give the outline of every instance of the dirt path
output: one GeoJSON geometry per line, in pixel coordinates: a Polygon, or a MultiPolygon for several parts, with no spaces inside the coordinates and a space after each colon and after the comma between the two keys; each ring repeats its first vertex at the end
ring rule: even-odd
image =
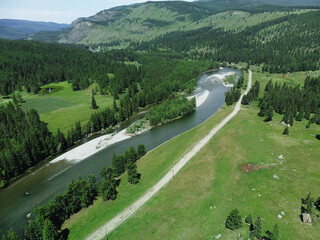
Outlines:
{"type": "Polygon", "coordinates": [[[178,173],[183,166],[198,152],[200,151],[202,147],[206,145],[213,136],[229,121],[240,111],[241,103],[243,96],[248,93],[251,88],[252,80],[252,73],[249,69],[249,78],[247,88],[245,92],[241,96],[239,100],[236,104],[234,109],[232,113],[231,113],[216,126],[186,154],[181,158],[177,164],[170,169],[164,177],[151,188],[141,197],[131,205],[113,218],[87,237],[86,240],[97,240],[102,238],[119,226],[123,222],[126,220],[138,210],[160,190],[164,186],[172,179],[174,175],[178,173]]]}

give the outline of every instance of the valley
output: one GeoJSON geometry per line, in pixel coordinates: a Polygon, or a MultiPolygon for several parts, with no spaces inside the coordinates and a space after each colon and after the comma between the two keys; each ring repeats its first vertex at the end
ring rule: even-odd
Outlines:
{"type": "Polygon", "coordinates": [[[320,3],[315,0],[292,1],[254,0],[201,0],[192,2],[178,1],[146,2],[104,9],[89,17],[80,17],[68,25],[19,20],[0,21],[0,234],[3,240],[92,239],[261,239],[269,240],[290,239],[315,239],[319,236],[320,194],[316,181],[319,177],[320,135],[320,3]]]}

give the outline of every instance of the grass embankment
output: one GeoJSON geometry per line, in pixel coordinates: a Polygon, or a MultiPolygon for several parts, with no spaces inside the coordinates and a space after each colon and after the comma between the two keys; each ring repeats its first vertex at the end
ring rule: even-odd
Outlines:
{"type": "Polygon", "coordinates": [[[137,162],[138,170],[142,175],[141,181],[136,185],[132,185],[128,183],[126,174],[124,175],[118,190],[119,192],[118,197],[115,201],[103,202],[100,197],[94,203],[94,205],[81,211],[65,223],[63,227],[70,229],[69,239],[83,239],[91,232],[113,217],[122,210],[128,206],[149,189],[153,185],[164,176],[167,171],[186,153],[201,139],[207,134],[209,130],[219,122],[232,111],[233,107],[224,107],[224,108],[203,124],[165,143],[159,147],[148,153],[137,162]]]}
{"type": "MultiPolygon", "coordinates": [[[[76,121],[80,121],[82,124],[88,121],[92,113],[97,110],[91,109],[91,101],[92,89],[95,89],[97,85],[94,82],[88,89],[76,91],[73,91],[71,84],[64,82],[56,83],[43,86],[42,89],[51,88],[54,90],[50,93],[44,93],[42,97],[40,94],[35,95],[26,93],[22,93],[22,97],[26,102],[22,106],[23,110],[30,109],[35,109],[39,112],[41,120],[47,123],[50,131],[56,133],[57,128],[66,133],[69,128],[75,124],[76,121]]],[[[96,94],[95,97],[99,109],[103,109],[108,106],[112,107],[113,101],[113,96],[96,94]]]]}

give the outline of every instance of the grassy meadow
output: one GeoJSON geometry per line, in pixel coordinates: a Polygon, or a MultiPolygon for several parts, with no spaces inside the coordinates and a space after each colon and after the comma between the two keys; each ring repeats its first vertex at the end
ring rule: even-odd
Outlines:
{"type": "MultiPolygon", "coordinates": [[[[73,91],[71,84],[64,82],[59,83],[55,83],[43,86],[42,89],[50,88],[55,89],[50,93],[43,93],[43,96],[39,95],[42,91],[38,94],[34,95],[34,94],[24,92],[21,94],[25,102],[21,108],[25,110],[34,108],[39,112],[41,120],[47,123],[49,130],[55,133],[58,127],[61,131],[65,132],[79,120],[82,124],[88,121],[92,113],[97,110],[91,109],[91,103],[92,89],[95,89],[97,85],[94,82],[88,89],[76,91],[73,91]]],[[[106,107],[112,107],[113,101],[113,97],[109,95],[100,95],[98,92],[95,97],[99,109],[103,109],[106,107]]]]}
{"type": "Polygon", "coordinates": [[[282,135],[284,127],[279,124],[282,116],[276,115],[272,122],[266,123],[257,116],[258,111],[257,106],[250,106],[243,110],[212,139],[208,145],[188,163],[170,184],[169,184],[136,214],[114,231],[109,239],[138,239],[140,235],[147,239],[212,239],[216,235],[221,234],[223,239],[235,239],[240,233],[242,237],[247,237],[249,228],[246,224],[240,230],[232,231],[225,228],[224,221],[233,208],[237,208],[243,217],[252,212],[254,218],[261,214],[263,221],[263,231],[272,230],[273,224],[278,223],[280,227],[281,239],[317,239],[320,233],[319,222],[311,226],[302,224],[299,217],[301,197],[306,197],[309,191],[316,197],[320,196],[320,192],[315,180],[319,178],[320,163],[318,157],[320,153],[319,142],[313,134],[320,132],[320,126],[312,125],[311,129],[305,129],[306,121],[296,123],[290,129],[290,135],[286,136],[282,135]],[[241,165],[248,163],[264,167],[254,172],[244,173],[240,170],[241,165]],[[282,210],[286,213],[281,220],[277,218],[282,210]],[[279,155],[284,155],[284,160],[277,159],[279,155]],[[273,177],[278,175],[279,179],[273,177]]]}
{"type": "MultiPolygon", "coordinates": [[[[254,219],[261,214],[263,221],[263,231],[272,230],[275,223],[279,223],[281,239],[316,239],[320,233],[319,222],[310,227],[302,224],[299,217],[301,197],[306,197],[309,191],[316,197],[320,197],[320,192],[315,180],[319,178],[320,163],[317,158],[320,154],[319,141],[315,139],[315,134],[320,133],[320,126],[312,125],[310,129],[305,128],[307,121],[295,122],[288,136],[282,135],[284,128],[280,123],[282,116],[276,114],[271,123],[266,123],[257,116],[258,111],[257,102],[249,106],[242,106],[243,110],[222,129],[176,176],[172,181],[134,215],[113,232],[108,239],[138,239],[142,236],[146,239],[212,239],[216,235],[221,234],[223,239],[234,239],[240,234],[244,237],[248,236],[249,227],[245,224],[240,230],[232,231],[225,228],[224,221],[233,208],[237,208],[244,219],[249,213],[253,214],[254,219]],[[263,167],[258,170],[247,173],[242,172],[241,166],[248,163],[263,167]],[[281,220],[276,217],[283,211],[285,215],[281,220]],[[277,157],[281,155],[285,156],[283,160],[277,157]]],[[[114,201],[104,202],[99,198],[95,201],[93,206],[83,210],[71,217],[62,227],[70,229],[69,239],[82,239],[133,202],[164,175],[188,150],[225,116],[232,111],[232,107],[225,107],[203,124],[167,142],[150,152],[138,161],[138,170],[142,175],[141,182],[134,186],[129,184],[125,173],[119,188],[118,198],[114,201]]],[[[303,83],[307,73],[296,73],[287,77],[277,74],[255,73],[252,81],[259,80],[263,92],[265,84],[271,79],[275,81],[291,83],[303,83]]]]}

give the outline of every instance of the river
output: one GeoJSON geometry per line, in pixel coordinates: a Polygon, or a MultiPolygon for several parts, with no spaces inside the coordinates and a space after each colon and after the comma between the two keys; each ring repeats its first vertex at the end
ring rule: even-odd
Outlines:
{"type": "MultiPolygon", "coordinates": [[[[197,89],[192,95],[200,95],[208,90],[209,94],[204,103],[199,106],[194,113],[188,116],[151,129],[139,135],[120,142],[116,143],[77,163],[72,163],[64,160],[53,164],[49,163],[6,188],[0,190],[0,236],[8,230],[12,229],[17,232],[22,233],[27,220],[26,215],[39,204],[44,204],[51,200],[56,194],[61,193],[66,189],[66,184],[70,182],[72,178],[76,179],[79,175],[85,177],[89,174],[93,174],[98,177],[101,167],[110,165],[113,152],[120,155],[130,146],[136,147],[141,143],[145,145],[147,152],[166,141],[200,124],[206,120],[219,110],[224,105],[225,93],[230,89],[223,85],[220,79],[224,75],[235,73],[240,77],[241,73],[239,70],[231,68],[224,68],[215,72],[203,74],[199,77],[197,89]]],[[[128,123],[120,127],[122,128],[127,127],[128,123]]]]}

